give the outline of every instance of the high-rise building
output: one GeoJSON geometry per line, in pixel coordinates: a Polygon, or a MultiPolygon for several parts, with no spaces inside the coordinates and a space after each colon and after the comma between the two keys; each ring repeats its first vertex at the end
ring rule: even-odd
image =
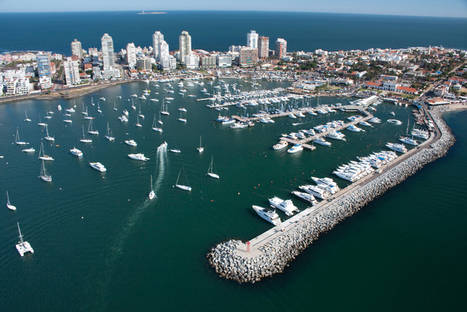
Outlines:
{"type": "Polygon", "coordinates": [[[133,69],[136,65],[137,61],[136,56],[136,48],[134,44],[135,43],[128,43],[126,49],[126,57],[129,68],[133,69]]]}
{"type": "Polygon", "coordinates": [[[222,68],[225,67],[231,67],[232,65],[232,56],[228,54],[219,54],[217,57],[217,66],[222,68]]]}
{"type": "Polygon", "coordinates": [[[275,50],[275,54],[278,59],[281,59],[285,57],[287,52],[287,42],[285,39],[279,38],[276,41],[275,50]]]}
{"type": "Polygon", "coordinates": [[[264,59],[269,57],[269,37],[261,36],[259,37],[258,46],[258,54],[259,58],[264,59]]]}
{"type": "Polygon", "coordinates": [[[74,40],[71,44],[71,48],[72,56],[76,56],[80,59],[84,58],[83,57],[83,53],[82,46],[81,42],[76,39],[74,39],[74,40]]]}
{"type": "Polygon", "coordinates": [[[199,56],[193,53],[191,53],[185,57],[185,63],[184,63],[188,69],[198,69],[200,60],[199,56]]]}
{"type": "Polygon", "coordinates": [[[240,54],[239,63],[241,67],[250,67],[255,66],[258,61],[258,56],[257,49],[248,47],[244,47],[240,50],[240,54]]]}
{"type": "Polygon", "coordinates": [[[179,37],[179,42],[180,62],[185,65],[186,57],[190,55],[192,51],[191,41],[191,37],[187,31],[182,31],[181,35],[179,37]]]}
{"type": "Polygon", "coordinates": [[[160,47],[162,43],[164,40],[164,35],[159,31],[154,32],[154,33],[152,37],[153,41],[153,50],[154,58],[157,60],[155,61],[160,61],[160,47]]]}
{"type": "Polygon", "coordinates": [[[161,65],[162,63],[166,64],[166,66],[166,67],[168,66],[167,64],[171,64],[169,62],[170,53],[169,55],[169,47],[168,43],[164,40],[159,44],[159,58],[158,60],[161,65]]]}
{"type": "Polygon", "coordinates": [[[103,63],[103,67],[104,71],[110,71],[114,65],[114,51],[113,40],[111,36],[106,33],[102,36],[101,40],[102,50],[103,63]]]}
{"type": "Polygon", "coordinates": [[[255,30],[251,30],[247,35],[247,46],[251,48],[256,49],[258,48],[258,39],[259,35],[257,34],[255,30]]]}
{"type": "Polygon", "coordinates": [[[69,86],[76,85],[80,83],[79,62],[77,61],[72,60],[72,58],[67,58],[67,60],[63,63],[65,76],[66,85],[69,86]]]}
{"type": "Polygon", "coordinates": [[[41,53],[38,53],[36,56],[38,73],[39,77],[39,84],[42,89],[47,89],[52,87],[52,70],[50,60],[50,55],[41,53]]]}

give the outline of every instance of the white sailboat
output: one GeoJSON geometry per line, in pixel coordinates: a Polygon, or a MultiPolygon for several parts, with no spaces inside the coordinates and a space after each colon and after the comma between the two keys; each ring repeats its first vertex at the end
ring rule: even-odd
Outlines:
{"type": "Polygon", "coordinates": [[[156,195],[153,189],[152,174],[150,177],[150,191],[148,196],[149,200],[153,200],[156,196],[156,195]]]}
{"type": "Polygon", "coordinates": [[[106,139],[110,142],[111,142],[115,141],[115,137],[113,137],[110,129],[109,123],[107,123],[107,132],[105,136],[106,139]]]}
{"type": "Polygon", "coordinates": [[[165,115],[170,115],[169,111],[168,113],[168,108],[166,103],[165,105],[165,101],[164,101],[161,108],[160,114],[165,115]]]}
{"type": "Polygon", "coordinates": [[[40,173],[40,179],[44,181],[45,182],[52,182],[52,176],[48,175],[46,171],[45,165],[43,159],[42,162],[40,173]]]}
{"type": "Polygon", "coordinates": [[[28,116],[27,111],[25,111],[25,117],[24,121],[27,122],[31,122],[31,120],[28,116]]]}
{"type": "Polygon", "coordinates": [[[23,240],[23,236],[20,229],[19,223],[17,221],[17,225],[19,236],[19,240],[17,244],[16,243],[16,248],[22,258],[26,253],[34,253],[34,249],[32,247],[29,242],[23,240]]]}
{"type": "Polygon", "coordinates": [[[45,152],[43,142],[41,142],[39,154],[39,157],[38,158],[42,160],[49,161],[53,161],[54,159],[54,158],[50,156],[45,154],[45,152]]]}
{"type": "Polygon", "coordinates": [[[213,156],[211,159],[210,165],[207,172],[207,175],[215,179],[219,179],[220,177],[219,175],[213,172],[213,156]]]}
{"type": "Polygon", "coordinates": [[[93,135],[99,135],[99,131],[98,130],[94,130],[93,127],[92,119],[91,121],[90,119],[88,126],[88,134],[93,135]]]}
{"type": "Polygon", "coordinates": [[[48,125],[46,125],[45,128],[46,132],[46,136],[44,138],[46,141],[53,142],[55,141],[55,138],[49,135],[48,129],[48,125]]]}
{"type": "Polygon", "coordinates": [[[141,128],[142,126],[141,122],[140,124],[140,119],[138,118],[140,118],[138,114],[137,117],[136,126],[141,128]]]}
{"type": "Polygon", "coordinates": [[[156,124],[155,115],[153,119],[152,130],[153,130],[157,132],[162,133],[163,131],[163,129],[159,127],[158,128],[156,124]]]}
{"type": "Polygon", "coordinates": [[[200,142],[199,147],[197,147],[198,152],[201,153],[204,151],[204,147],[202,145],[202,139],[200,135],[200,142]]]}
{"type": "Polygon", "coordinates": [[[141,109],[141,104],[139,105],[139,109],[138,116],[142,119],[144,119],[146,117],[142,114],[141,109]]]}
{"type": "Polygon", "coordinates": [[[181,171],[179,171],[175,186],[176,187],[182,190],[191,192],[192,188],[189,186],[181,184],[179,184],[180,174],[181,176],[182,169],[179,170],[181,171]]]}
{"type": "Polygon", "coordinates": [[[17,145],[27,145],[30,143],[23,141],[21,141],[20,138],[19,133],[19,129],[17,128],[15,139],[16,146],[17,145]]]}
{"type": "Polygon", "coordinates": [[[82,139],[80,139],[80,142],[85,143],[92,143],[92,139],[89,139],[85,137],[84,128],[84,126],[82,126],[82,139]]]}
{"type": "Polygon", "coordinates": [[[6,206],[9,210],[16,211],[16,206],[12,205],[10,202],[8,190],[7,192],[6,190],[7,202],[6,206]]]}

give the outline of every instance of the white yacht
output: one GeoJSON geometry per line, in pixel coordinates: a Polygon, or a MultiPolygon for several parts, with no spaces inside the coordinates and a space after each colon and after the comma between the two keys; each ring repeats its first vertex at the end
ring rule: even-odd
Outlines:
{"type": "Polygon", "coordinates": [[[89,122],[88,129],[88,134],[93,135],[99,135],[99,131],[98,130],[94,130],[93,128],[93,124],[91,119],[89,122]]]}
{"type": "Polygon", "coordinates": [[[39,159],[47,161],[53,161],[54,159],[54,158],[50,156],[45,154],[45,152],[43,142],[41,142],[39,154],[39,159]]]}
{"type": "Polygon", "coordinates": [[[402,144],[394,143],[390,143],[390,142],[386,144],[386,148],[387,147],[392,150],[401,153],[405,153],[407,152],[407,148],[402,144]]]}
{"type": "Polygon", "coordinates": [[[176,153],[181,153],[181,150],[177,149],[169,149],[169,152],[176,153]]]}
{"type": "Polygon", "coordinates": [[[337,140],[346,141],[345,135],[342,133],[338,131],[330,131],[326,136],[326,137],[337,140]]]}
{"type": "Polygon", "coordinates": [[[288,146],[288,142],[283,140],[282,140],[277,143],[278,144],[273,145],[273,149],[276,150],[281,150],[287,147],[288,146]]]}
{"type": "Polygon", "coordinates": [[[32,147],[28,148],[22,149],[22,152],[27,153],[35,153],[35,149],[32,147]]]}
{"type": "Polygon", "coordinates": [[[149,200],[153,200],[156,196],[155,192],[154,192],[152,180],[152,174],[150,177],[150,191],[148,195],[149,200]]]}
{"type": "Polygon", "coordinates": [[[256,205],[252,205],[252,208],[260,217],[269,222],[275,226],[281,224],[281,221],[279,216],[275,211],[264,208],[256,205]]]}
{"type": "Polygon", "coordinates": [[[217,174],[213,172],[213,158],[212,156],[211,160],[207,173],[207,175],[215,179],[220,179],[220,176],[217,174]]]}
{"type": "Polygon", "coordinates": [[[42,159],[41,171],[40,169],[40,174],[39,178],[45,182],[52,182],[52,176],[47,174],[44,162],[42,159]]]}
{"type": "Polygon", "coordinates": [[[418,129],[414,128],[411,132],[411,134],[412,136],[420,138],[426,140],[429,138],[429,132],[421,129],[418,129]]]}
{"type": "Polygon", "coordinates": [[[397,125],[401,125],[403,123],[399,120],[395,119],[388,119],[387,122],[397,125]]]}
{"type": "Polygon", "coordinates": [[[324,199],[328,198],[330,194],[325,190],[314,185],[303,185],[298,188],[320,199],[324,199]]]}
{"type": "Polygon", "coordinates": [[[299,211],[297,207],[295,206],[291,200],[281,200],[283,199],[276,197],[274,197],[269,199],[269,203],[271,207],[276,208],[283,211],[287,216],[292,216],[294,213],[299,211]]]}
{"type": "Polygon", "coordinates": [[[352,124],[350,125],[346,128],[346,129],[353,132],[360,132],[364,131],[364,130],[352,124]]]}
{"type": "Polygon", "coordinates": [[[402,136],[402,137],[399,138],[399,142],[400,141],[403,143],[409,144],[410,145],[417,146],[419,143],[415,140],[411,138],[402,136]]]}
{"type": "Polygon", "coordinates": [[[30,143],[23,141],[20,140],[19,131],[17,127],[17,129],[15,139],[16,146],[17,145],[27,145],[30,143]]]}
{"type": "Polygon", "coordinates": [[[294,144],[292,147],[287,150],[287,152],[291,154],[296,153],[302,151],[303,151],[303,146],[300,144],[294,144]]]}
{"type": "Polygon", "coordinates": [[[71,150],[70,148],[70,153],[75,156],[79,158],[83,156],[83,152],[75,147],[74,146],[71,150]]]}
{"type": "Polygon", "coordinates": [[[317,138],[319,139],[315,139],[313,142],[313,143],[325,146],[329,146],[327,147],[331,146],[331,143],[321,138],[317,138]]]}
{"type": "Polygon", "coordinates": [[[191,192],[192,188],[189,186],[181,184],[179,184],[180,174],[181,176],[182,169],[181,169],[178,174],[177,181],[176,179],[175,187],[176,187],[182,190],[191,192]]]}
{"type": "Polygon", "coordinates": [[[372,117],[370,120],[369,118],[369,122],[377,124],[381,123],[381,119],[380,119],[376,117],[372,117]]]}
{"type": "Polygon", "coordinates": [[[7,201],[6,206],[9,210],[16,211],[16,206],[14,206],[14,205],[10,203],[9,194],[7,190],[6,193],[7,201]]]}
{"type": "Polygon", "coordinates": [[[204,151],[204,147],[202,145],[202,140],[200,135],[200,142],[199,147],[197,147],[198,152],[201,153],[204,151]]]}
{"type": "Polygon", "coordinates": [[[336,182],[332,179],[327,177],[323,178],[312,177],[312,179],[317,185],[319,187],[327,191],[331,194],[335,194],[336,193],[340,190],[336,182]]]}
{"type": "Polygon", "coordinates": [[[130,146],[135,147],[137,146],[137,143],[132,139],[128,139],[130,140],[125,140],[124,143],[130,146]]]}
{"type": "Polygon", "coordinates": [[[49,135],[48,128],[47,124],[45,128],[46,132],[46,136],[44,138],[46,141],[53,142],[55,141],[55,138],[49,135]]]}
{"type": "Polygon", "coordinates": [[[71,124],[72,122],[72,120],[70,119],[64,119],[64,123],[71,124]]]}
{"type": "Polygon", "coordinates": [[[91,168],[92,168],[102,173],[105,173],[107,170],[104,165],[99,162],[90,162],[89,164],[91,168]]]}
{"type": "Polygon", "coordinates": [[[141,161],[147,161],[151,158],[144,157],[146,156],[142,153],[138,153],[134,154],[128,154],[128,157],[131,159],[141,161]]]}
{"type": "Polygon", "coordinates": [[[305,201],[306,201],[311,204],[314,205],[318,202],[317,201],[313,195],[305,192],[293,191],[292,194],[305,201]]]}
{"type": "Polygon", "coordinates": [[[30,253],[32,254],[34,253],[34,249],[32,247],[29,242],[23,240],[23,236],[20,229],[19,223],[17,222],[18,233],[19,235],[19,240],[17,244],[16,243],[16,248],[21,257],[23,257],[26,253],[30,253]]]}

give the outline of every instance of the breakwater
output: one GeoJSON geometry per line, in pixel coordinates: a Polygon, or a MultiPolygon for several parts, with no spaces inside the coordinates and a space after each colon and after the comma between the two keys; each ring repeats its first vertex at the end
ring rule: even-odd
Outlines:
{"type": "Polygon", "coordinates": [[[308,208],[285,222],[281,225],[273,228],[252,240],[248,246],[240,240],[228,240],[217,245],[208,252],[207,257],[210,264],[221,277],[234,280],[242,283],[253,283],[271,275],[283,272],[287,265],[324,232],[328,231],[344,219],[351,216],[371,201],[415,173],[429,163],[445,155],[455,140],[449,128],[442,118],[440,110],[433,110],[431,116],[435,125],[435,130],[427,141],[386,166],[382,171],[349,186],[338,193],[332,201],[320,203],[317,207],[308,208]]]}

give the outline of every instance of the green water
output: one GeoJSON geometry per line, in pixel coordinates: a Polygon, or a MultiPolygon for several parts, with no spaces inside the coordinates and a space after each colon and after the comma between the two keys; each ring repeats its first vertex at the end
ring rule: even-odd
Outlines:
{"type": "MultiPolygon", "coordinates": [[[[223,240],[233,238],[248,240],[270,227],[251,211],[251,204],[265,205],[267,198],[276,195],[285,199],[300,184],[309,183],[309,176],[329,176],[337,165],[384,148],[386,142],[393,141],[406,132],[410,109],[382,103],[375,114],[385,121],[393,110],[404,125],[396,126],[384,122],[363,133],[345,131],[347,142],[334,141],[331,148],[318,146],[316,151],[290,155],[285,152],[274,152],[271,148],[281,133],[295,131],[351,115],[342,113],[305,117],[304,125],[293,127],[291,118],[283,118],[271,125],[259,125],[247,129],[233,130],[215,123],[218,112],[210,110],[193,98],[180,96],[174,83],[175,94],[153,94],[157,90],[151,85],[152,97],[172,96],[176,99],[169,105],[170,117],[164,117],[163,135],[151,130],[152,116],[159,111],[160,104],[148,101],[141,105],[146,118],[142,129],[135,127],[136,112],[131,110],[129,125],[121,124],[117,118],[133,93],[140,95],[147,85],[141,82],[109,88],[88,96],[68,101],[27,101],[0,106],[0,154],[6,157],[0,161],[1,172],[0,187],[2,207],[0,211],[0,305],[3,311],[130,311],[150,310],[171,311],[266,310],[271,311],[350,310],[372,311],[417,310],[464,310],[467,249],[466,172],[466,113],[450,113],[446,117],[458,140],[446,157],[430,165],[325,235],[293,262],[284,273],[254,285],[242,285],[220,279],[208,265],[205,256],[210,247],[223,240]],[[43,134],[36,122],[49,110],[55,111],[54,117],[47,121],[58,146],[46,144],[46,152],[57,159],[46,166],[54,180],[51,185],[38,180],[40,164],[36,156],[23,154],[13,142],[15,130],[19,126],[21,137],[37,148],[43,134]],[[82,121],[81,109],[83,102],[95,118],[94,125],[102,134],[88,147],[80,143],[82,121]],[[36,254],[21,259],[15,250],[16,221],[20,221],[25,238],[33,245],[36,254]],[[162,165],[155,149],[165,140],[171,148],[181,148],[182,154],[169,154],[162,165]],[[55,112],[59,103],[65,108],[76,105],[72,125],[64,126],[62,113],[55,112]],[[149,178],[151,174],[162,182],[157,185],[157,199],[149,204],[145,199],[149,191],[149,178]],[[172,188],[181,167],[185,168],[182,182],[193,186],[193,192],[188,193],[172,188]],[[205,176],[212,155],[221,180],[215,181],[205,176]],[[144,164],[129,160],[127,153],[143,152],[152,159],[144,164]],[[104,176],[89,168],[88,161],[101,161],[109,171],[104,176]],[[12,214],[3,204],[5,189],[18,210],[12,214]],[[95,104],[101,96],[106,97],[100,117],[90,103],[93,96],[95,104]],[[86,154],[82,160],[75,159],[67,151],[75,145],[86,154]],[[114,143],[107,142],[103,136],[108,121],[116,139],[114,143]],[[178,121],[178,106],[188,108],[186,125],[178,121]],[[127,138],[134,138],[139,146],[133,149],[121,142],[127,138]],[[201,156],[196,150],[201,135],[206,149],[201,156]],[[33,121],[28,124],[23,121],[25,109],[33,121]],[[119,111],[114,113],[112,106],[115,99],[119,111]]],[[[187,87],[188,93],[202,97],[199,86],[187,87]]],[[[346,103],[346,99],[324,98],[321,103],[346,103]]],[[[261,82],[264,88],[278,87],[282,84],[261,82]]],[[[250,83],[238,82],[244,90],[252,89],[250,83]]],[[[306,206],[294,198],[300,209],[306,206]]],[[[347,183],[336,179],[342,187],[347,183]]]]}

